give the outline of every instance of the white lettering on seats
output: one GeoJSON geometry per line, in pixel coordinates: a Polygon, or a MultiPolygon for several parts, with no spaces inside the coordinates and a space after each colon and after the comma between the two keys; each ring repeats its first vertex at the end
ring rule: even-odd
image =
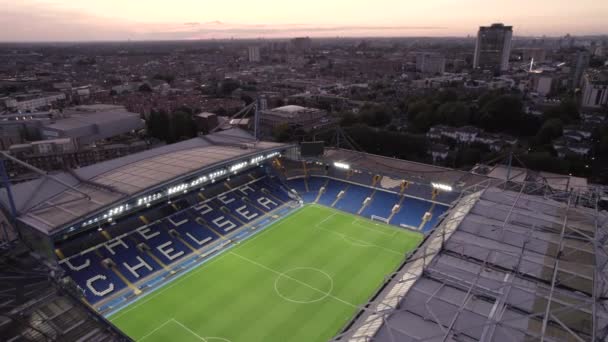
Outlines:
{"type": "Polygon", "coordinates": [[[237,225],[232,222],[224,217],[225,216],[221,216],[211,221],[220,228],[221,228],[225,231],[229,231],[237,227],[237,225]]]}
{"type": "Polygon", "coordinates": [[[234,198],[230,198],[226,195],[225,194],[223,195],[218,196],[218,198],[222,203],[227,204],[234,202],[235,200],[234,198]]]}
{"type": "Polygon", "coordinates": [[[257,199],[257,201],[258,203],[267,209],[271,209],[273,208],[269,205],[271,204],[274,206],[272,207],[277,207],[279,205],[277,203],[266,197],[261,197],[257,199]]]}
{"type": "Polygon", "coordinates": [[[118,238],[116,239],[107,243],[103,246],[113,255],[115,255],[116,254],[114,250],[114,248],[120,245],[121,245],[126,249],[128,249],[129,248],[127,244],[120,238],[118,238]]]}
{"type": "Polygon", "coordinates": [[[70,259],[65,259],[59,262],[61,263],[59,264],[64,263],[73,271],[79,271],[84,269],[90,266],[90,259],[88,258],[80,265],[73,265],[70,259]]]}
{"type": "Polygon", "coordinates": [[[236,209],[236,212],[247,220],[250,221],[259,215],[257,214],[259,213],[251,212],[249,211],[246,206],[243,206],[236,209]]]}
{"type": "Polygon", "coordinates": [[[123,262],[123,266],[132,273],[134,277],[139,278],[140,278],[140,276],[136,271],[141,268],[143,267],[151,271],[154,269],[139,256],[136,256],[136,258],[139,262],[139,263],[134,265],[130,265],[125,262],[123,262]]]}
{"type": "Polygon", "coordinates": [[[188,220],[189,219],[185,218],[179,221],[176,221],[173,217],[169,217],[168,220],[176,227],[177,227],[188,222],[188,220]]]}
{"type": "Polygon", "coordinates": [[[86,285],[91,291],[91,292],[97,296],[102,297],[110,293],[114,290],[114,285],[111,281],[105,289],[99,290],[94,287],[94,283],[99,281],[103,281],[107,279],[107,277],[103,275],[97,275],[91,278],[90,278],[86,281],[86,285]]]}
{"type": "Polygon", "coordinates": [[[183,255],[185,253],[182,251],[176,251],[173,247],[169,247],[174,243],[172,241],[168,241],[156,247],[167,259],[171,260],[171,261],[176,259],[183,255]]]}
{"type": "Polygon", "coordinates": [[[241,187],[237,190],[241,191],[244,195],[248,195],[248,194],[256,192],[255,191],[255,190],[247,185],[245,185],[241,187]]]}
{"type": "Polygon", "coordinates": [[[199,212],[200,215],[204,215],[214,210],[208,205],[209,204],[204,203],[194,207],[195,210],[199,212]]]}
{"type": "Polygon", "coordinates": [[[188,232],[185,234],[192,240],[200,246],[204,245],[204,244],[213,239],[210,237],[208,237],[202,240],[199,240],[188,232]]]}
{"type": "Polygon", "coordinates": [[[137,231],[144,239],[149,240],[159,235],[161,233],[157,231],[156,232],[152,232],[151,228],[148,226],[143,226],[145,227],[138,228],[137,231]]]}

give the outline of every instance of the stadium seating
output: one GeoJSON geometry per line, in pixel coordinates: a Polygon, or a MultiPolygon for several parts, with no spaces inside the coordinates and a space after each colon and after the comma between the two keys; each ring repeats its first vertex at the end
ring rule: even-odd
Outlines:
{"type": "MultiPolygon", "coordinates": [[[[307,182],[309,191],[306,191],[303,178],[295,178],[287,181],[288,185],[299,193],[305,203],[312,203],[316,201],[320,187],[325,186],[326,190],[319,198],[317,203],[327,206],[332,206],[343,211],[368,217],[376,216],[387,219],[391,217],[390,224],[408,227],[412,229],[420,229],[425,233],[436,225],[440,216],[447,210],[447,206],[439,204],[432,206],[430,199],[432,191],[429,186],[413,184],[405,190],[404,195],[379,189],[383,182],[378,182],[376,191],[371,187],[354,184],[350,182],[323,177],[308,177],[307,182]],[[424,215],[433,207],[431,219],[423,223],[424,215]],[[396,214],[392,215],[392,210],[395,205],[401,203],[401,208],[396,214]],[[367,206],[363,207],[364,200],[371,196],[371,201],[367,206]],[[338,195],[341,191],[345,191],[343,197],[338,200],[338,195]],[[421,198],[409,197],[418,194],[421,198]],[[422,199],[427,197],[429,200],[422,199]]],[[[383,183],[394,189],[400,189],[397,181],[383,183]]],[[[360,174],[359,177],[369,178],[371,183],[372,176],[368,174],[360,174]]],[[[345,171],[340,174],[346,176],[345,171]]]]}
{"type": "MultiPolygon", "coordinates": [[[[212,249],[227,240],[221,237],[239,233],[241,227],[259,224],[269,219],[265,216],[295,198],[290,189],[295,189],[306,203],[317,202],[343,211],[368,217],[376,216],[390,219],[390,224],[428,231],[434,227],[448,207],[427,200],[431,195],[428,187],[416,186],[407,189],[404,194],[382,188],[382,182],[375,182],[372,174],[348,174],[342,171],[332,172],[350,180],[329,178],[325,176],[301,177],[283,182],[279,176],[267,175],[262,168],[233,177],[228,180],[208,185],[203,189],[178,195],[174,198],[115,221],[112,225],[99,232],[93,231],[64,242],[58,246],[66,257],[59,263],[82,290],[89,303],[94,304],[127,287],[134,289],[140,285],[142,289],[153,279],[192,261],[188,256],[202,248],[212,249]],[[424,213],[432,209],[432,216],[427,222],[423,222],[424,213]],[[393,215],[392,210],[397,203],[402,203],[401,210],[393,215]],[[365,207],[364,202],[368,197],[372,199],[365,207]],[[422,198],[413,198],[412,194],[419,194],[422,198]],[[343,190],[343,197],[337,197],[343,190]],[[322,187],[326,190],[319,194],[322,187]]],[[[389,186],[396,187],[393,181],[389,186]]]]}
{"type": "Polygon", "coordinates": [[[381,191],[376,191],[370,204],[366,207],[362,213],[363,216],[372,217],[370,216],[375,215],[384,218],[389,218],[391,214],[393,207],[400,201],[400,197],[398,194],[381,191]]]}
{"type": "Polygon", "coordinates": [[[365,199],[371,195],[373,189],[366,187],[360,186],[352,184],[349,184],[345,191],[344,196],[336,203],[335,208],[348,212],[355,214],[357,214],[359,210],[363,205],[365,199]]]}
{"type": "Polygon", "coordinates": [[[75,282],[82,291],[85,297],[90,303],[94,303],[98,301],[102,298],[110,295],[124,288],[126,285],[119,277],[110,270],[102,266],[101,260],[94,250],[88,250],[69,259],[62,260],[60,264],[66,272],[75,282]]]}
{"type": "Polygon", "coordinates": [[[118,292],[127,286],[136,287],[132,285],[159,271],[169,270],[172,264],[184,258],[202,247],[214,246],[221,236],[231,234],[246,224],[261,218],[290,200],[287,190],[277,181],[264,176],[263,170],[233,177],[228,181],[210,185],[202,192],[193,192],[182,195],[162,204],[149,208],[119,220],[102,232],[92,232],[65,242],[60,247],[67,257],[60,261],[60,265],[82,290],[88,302],[93,304],[118,292]],[[104,263],[106,259],[110,260],[108,268],[104,263]]]}

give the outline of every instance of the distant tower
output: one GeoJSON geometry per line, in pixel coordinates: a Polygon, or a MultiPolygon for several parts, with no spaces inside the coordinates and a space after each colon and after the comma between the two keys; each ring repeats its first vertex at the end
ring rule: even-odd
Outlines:
{"type": "Polygon", "coordinates": [[[508,70],[512,39],[512,26],[508,26],[498,23],[490,26],[480,27],[477,38],[474,59],[474,68],[494,70],[494,71],[501,72],[508,70]]]}
{"type": "Polygon", "coordinates": [[[248,48],[248,58],[249,62],[256,63],[261,61],[261,59],[260,48],[257,46],[251,46],[249,47],[248,48]]]}
{"type": "Polygon", "coordinates": [[[571,80],[572,84],[572,88],[576,88],[580,87],[583,75],[586,69],[589,67],[591,55],[588,51],[584,50],[579,50],[576,55],[576,59],[574,64],[574,68],[572,70],[572,78],[571,80]]]}

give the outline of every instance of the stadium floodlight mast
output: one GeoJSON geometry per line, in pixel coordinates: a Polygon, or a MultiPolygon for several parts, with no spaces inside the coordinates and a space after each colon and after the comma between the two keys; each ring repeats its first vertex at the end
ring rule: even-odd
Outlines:
{"type": "Polygon", "coordinates": [[[334,162],[334,166],[337,168],[339,168],[343,169],[348,170],[350,169],[350,165],[345,163],[339,162],[334,162]]]}
{"type": "Polygon", "coordinates": [[[438,183],[431,183],[433,187],[433,188],[448,192],[450,192],[453,190],[452,186],[446,184],[438,183]]]}

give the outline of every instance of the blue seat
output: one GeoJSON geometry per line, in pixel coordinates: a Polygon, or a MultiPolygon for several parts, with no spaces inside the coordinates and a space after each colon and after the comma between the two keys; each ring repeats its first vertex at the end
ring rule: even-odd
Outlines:
{"type": "Polygon", "coordinates": [[[346,183],[330,179],[326,186],[326,190],[319,199],[318,203],[328,206],[331,206],[336,199],[339,193],[346,188],[346,183]]]}
{"type": "Polygon", "coordinates": [[[357,214],[359,210],[362,206],[365,199],[371,195],[372,189],[366,187],[350,184],[346,190],[344,196],[337,202],[335,208],[352,213],[357,214]]]}
{"type": "Polygon", "coordinates": [[[417,228],[422,222],[423,217],[426,212],[430,209],[431,203],[429,202],[410,197],[406,197],[402,203],[400,211],[394,216],[391,222],[392,224],[399,225],[403,224],[412,227],[417,228]]]}
{"type": "Polygon", "coordinates": [[[371,217],[373,214],[380,217],[387,218],[392,214],[392,208],[400,201],[400,196],[394,193],[390,193],[383,191],[377,191],[374,195],[371,203],[366,207],[362,213],[363,216],[371,217]]]}
{"type": "Polygon", "coordinates": [[[180,235],[184,241],[185,241],[195,248],[200,248],[217,239],[217,235],[195,220],[195,215],[191,214],[188,210],[174,215],[168,218],[166,222],[171,229],[175,229],[180,235]]]}
{"type": "Polygon", "coordinates": [[[227,234],[237,229],[242,225],[241,221],[235,219],[229,215],[221,211],[218,204],[215,200],[208,201],[192,208],[196,216],[202,217],[209,226],[217,232],[223,234],[227,234]]]}
{"type": "Polygon", "coordinates": [[[126,284],[112,271],[106,268],[101,264],[101,260],[96,254],[95,250],[90,250],[85,253],[74,256],[68,259],[64,259],[59,263],[66,272],[73,280],[83,292],[85,297],[89,303],[93,304],[109,296],[126,287],[126,284]]]}
{"type": "Polygon", "coordinates": [[[150,247],[152,253],[164,264],[169,264],[182,258],[191,253],[191,249],[186,246],[180,241],[170,236],[167,229],[166,223],[160,223],[138,228],[134,234],[131,234],[138,243],[144,243],[150,247]]]}
{"type": "Polygon", "coordinates": [[[160,270],[161,266],[156,263],[150,256],[137,250],[136,245],[129,236],[122,236],[107,242],[102,245],[98,249],[104,258],[108,258],[113,260],[117,266],[118,271],[130,281],[135,282],[147,276],[156,271],[160,270]]]}
{"type": "Polygon", "coordinates": [[[423,228],[423,232],[426,232],[430,230],[436,226],[439,220],[439,217],[448,210],[449,207],[441,205],[435,205],[435,206],[432,211],[432,218],[425,224],[423,228]]]}

